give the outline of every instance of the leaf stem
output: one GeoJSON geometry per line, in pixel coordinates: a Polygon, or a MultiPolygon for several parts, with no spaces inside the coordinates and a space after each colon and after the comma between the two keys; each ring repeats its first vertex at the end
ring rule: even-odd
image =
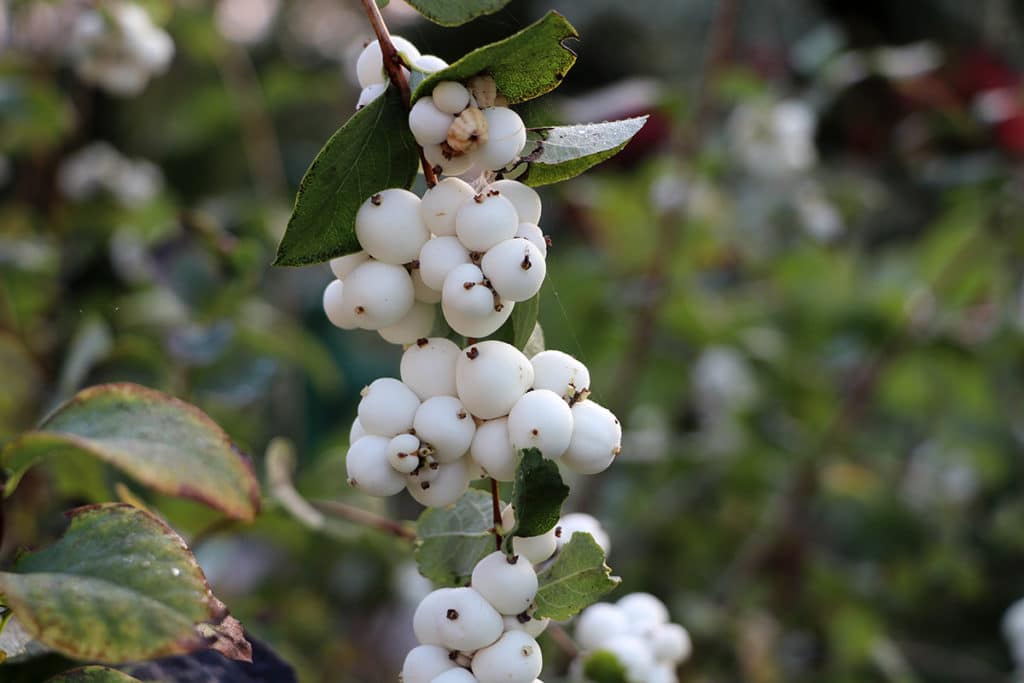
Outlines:
{"type": "Polygon", "coordinates": [[[502,536],[499,530],[501,529],[502,519],[500,504],[498,480],[490,477],[490,483],[492,503],[492,508],[496,546],[496,550],[501,550],[502,546],[502,536]]]}
{"type": "Polygon", "coordinates": [[[322,500],[315,500],[310,502],[313,507],[327,515],[340,518],[387,533],[402,539],[410,541],[416,541],[416,532],[397,521],[387,518],[340,501],[322,500]]]}
{"type": "MultiPolygon", "coordinates": [[[[403,102],[407,110],[411,108],[411,93],[408,80],[403,72],[404,63],[393,43],[388,29],[378,6],[376,0],[362,0],[362,4],[375,33],[381,49],[383,63],[391,83],[399,90],[403,102]]],[[[422,169],[428,187],[434,187],[438,181],[437,176],[433,168],[426,158],[422,147],[417,145],[422,169]]]]}

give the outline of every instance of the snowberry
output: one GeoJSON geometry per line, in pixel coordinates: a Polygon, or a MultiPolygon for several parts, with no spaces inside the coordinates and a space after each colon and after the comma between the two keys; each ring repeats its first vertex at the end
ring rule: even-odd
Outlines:
{"type": "Polygon", "coordinates": [[[536,641],[526,631],[507,631],[495,643],[476,652],[472,661],[472,671],[480,683],[532,683],[540,673],[542,668],[542,652],[536,641]]]}
{"type": "Polygon", "coordinates": [[[471,185],[458,178],[445,178],[433,187],[428,189],[423,196],[420,206],[421,217],[427,228],[435,235],[455,235],[455,217],[458,210],[465,203],[473,199],[475,193],[471,185]]]}
{"type": "Polygon", "coordinates": [[[356,267],[369,260],[369,256],[365,251],[361,250],[356,252],[335,258],[330,260],[330,268],[337,279],[342,280],[348,276],[356,267]]]}
{"type": "Polygon", "coordinates": [[[455,236],[440,236],[426,242],[421,249],[419,256],[419,269],[421,277],[426,285],[438,291],[442,290],[446,276],[456,267],[465,264],[471,265],[469,252],[455,236]]]}
{"type": "Polygon", "coordinates": [[[388,438],[368,434],[351,445],[346,456],[346,466],[349,484],[370,495],[379,496],[392,496],[406,487],[405,478],[389,465],[387,457],[388,438]]]}
{"type": "Polygon", "coordinates": [[[410,650],[405,659],[401,674],[402,683],[431,683],[439,675],[456,667],[455,663],[451,660],[448,649],[434,645],[420,645],[410,650]]]}
{"type": "Polygon", "coordinates": [[[507,415],[515,404],[533,383],[533,369],[528,359],[512,345],[494,340],[488,340],[468,346],[459,357],[456,364],[456,384],[459,398],[474,416],[486,420],[507,415]]]}
{"type": "Polygon", "coordinates": [[[439,57],[427,54],[429,55],[421,55],[411,61],[413,66],[418,70],[429,73],[439,71],[448,67],[448,63],[439,57]]]}
{"type": "MultiPolygon", "coordinates": [[[[378,41],[374,40],[365,47],[358,57],[356,66],[357,76],[360,87],[365,88],[372,84],[387,82],[387,77],[384,69],[382,53],[378,41]]],[[[415,62],[421,55],[418,49],[408,40],[392,34],[391,39],[397,51],[401,54],[411,63],[415,62]]]]}
{"type": "Polygon", "coordinates": [[[669,622],[669,611],[662,601],[655,596],[645,592],[635,592],[627,595],[620,599],[616,604],[624,613],[629,621],[634,632],[648,630],[656,626],[665,624],[669,622]]]}
{"type": "Polygon", "coordinates": [[[454,503],[468,488],[471,475],[467,460],[462,458],[453,462],[438,464],[429,481],[413,476],[409,477],[406,486],[411,496],[421,504],[428,507],[443,507],[454,503]]]}
{"type": "Polygon", "coordinates": [[[384,93],[387,87],[387,83],[374,83],[362,89],[358,98],[355,109],[358,110],[366,106],[382,94],[384,93]]]}
{"type": "Polygon", "coordinates": [[[537,447],[545,458],[554,459],[560,458],[569,446],[573,433],[573,414],[567,403],[557,394],[547,389],[539,389],[528,392],[519,399],[511,409],[508,419],[509,434],[514,448],[518,450],[537,447]]]}
{"type": "Polygon", "coordinates": [[[599,649],[613,654],[622,666],[625,671],[627,683],[648,683],[650,674],[655,668],[655,660],[647,643],[639,637],[631,634],[619,634],[602,643],[599,649]]]}
{"type": "Polygon", "coordinates": [[[358,418],[353,420],[349,435],[349,443],[351,444],[368,434],[362,425],[358,418]]]}
{"type": "Polygon", "coordinates": [[[575,640],[583,650],[596,650],[605,642],[618,635],[629,633],[630,623],[624,611],[615,605],[608,603],[595,603],[584,609],[576,619],[575,628],[575,640]]]}
{"type": "Polygon", "coordinates": [[[496,609],[504,615],[515,615],[523,613],[530,607],[537,592],[538,584],[536,572],[528,560],[517,556],[509,557],[499,550],[485,557],[477,563],[472,572],[471,585],[496,609]]]}
{"type": "Polygon", "coordinates": [[[516,464],[516,452],[512,445],[508,431],[508,423],[507,416],[487,421],[478,426],[470,447],[470,455],[474,462],[481,467],[487,475],[499,481],[512,481],[514,477],[516,464]]]}
{"type": "Polygon", "coordinates": [[[458,210],[455,221],[456,233],[461,242],[471,251],[484,252],[500,242],[513,237],[518,229],[519,219],[512,202],[499,194],[484,193],[475,195],[472,201],[465,202],[458,210]]]}
{"type": "Polygon", "coordinates": [[[526,129],[520,117],[511,109],[496,106],[483,110],[487,121],[488,137],[488,142],[477,151],[477,161],[485,168],[489,170],[498,170],[505,167],[518,157],[526,141],[526,129]]]}
{"type": "Polygon", "coordinates": [[[470,93],[465,86],[458,82],[454,81],[442,81],[436,85],[432,93],[431,98],[437,109],[450,115],[455,115],[466,109],[469,104],[470,93]]]}
{"type": "Polygon", "coordinates": [[[502,617],[475,589],[468,587],[435,590],[422,601],[415,612],[413,620],[414,630],[421,643],[433,644],[465,652],[471,652],[495,643],[501,635],[503,627],[502,617]]]}
{"type": "Polygon", "coordinates": [[[525,222],[520,222],[515,237],[527,240],[537,247],[541,254],[546,258],[548,245],[547,238],[542,231],[536,224],[525,222]]]}
{"type": "Polygon", "coordinates": [[[477,318],[485,317],[494,310],[496,304],[494,291],[486,286],[484,275],[480,268],[470,263],[460,265],[452,269],[446,277],[442,289],[442,303],[446,311],[450,309],[466,316],[477,318]]]}
{"type": "Polygon", "coordinates": [[[503,617],[504,628],[506,632],[515,630],[524,631],[532,637],[537,638],[546,629],[550,622],[549,618],[537,619],[532,617],[525,613],[517,615],[508,615],[503,617]]]}
{"type": "Polygon", "coordinates": [[[572,399],[577,393],[589,391],[590,383],[590,374],[585,365],[568,354],[557,350],[545,350],[533,356],[530,360],[535,372],[534,389],[548,389],[567,399],[572,399]]]}
{"type": "Polygon", "coordinates": [[[358,328],[358,322],[355,312],[345,305],[344,295],[344,285],[342,281],[335,279],[330,282],[323,292],[323,307],[329,322],[342,329],[351,330],[358,328]]]}
{"type": "Polygon", "coordinates": [[[400,375],[402,380],[422,401],[434,396],[455,396],[457,393],[455,381],[455,367],[461,351],[455,343],[445,338],[437,337],[420,339],[405,351],[400,362],[400,375]]]}
{"type": "Polygon", "coordinates": [[[513,550],[534,564],[538,564],[550,558],[557,551],[556,527],[554,527],[544,534],[528,537],[517,536],[513,538],[513,550]]]}
{"type": "Polygon", "coordinates": [[[460,667],[456,667],[444,672],[431,680],[430,683],[478,683],[478,679],[468,670],[460,667]]]}
{"type": "Polygon", "coordinates": [[[441,143],[446,140],[450,126],[452,125],[453,117],[437,108],[431,98],[421,98],[412,106],[408,118],[409,127],[417,143],[422,146],[441,143]]]}
{"type": "Polygon", "coordinates": [[[419,466],[418,451],[420,447],[420,440],[412,434],[401,434],[391,439],[387,448],[386,455],[388,462],[394,470],[402,474],[409,474],[419,466]]]}
{"type": "Polygon", "coordinates": [[[380,335],[387,341],[394,344],[407,345],[412,344],[417,340],[430,334],[433,328],[436,315],[436,305],[415,301],[409,311],[403,318],[393,325],[383,327],[379,329],[380,335]]]}
{"type": "Polygon", "coordinates": [[[542,210],[541,200],[537,192],[532,188],[516,180],[502,179],[489,185],[486,190],[496,190],[512,203],[519,217],[520,222],[532,224],[539,224],[542,210]]]}
{"type": "Polygon", "coordinates": [[[483,315],[468,313],[457,306],[453,306],[450,299],[446,301],[442,293],[442,310],[449,327],[459,334],[471,339],[485,337],[497,331],[510,317],[514,306],[514,302],[502,300],[498,300],[490,311],[483,315]]]}
{"type": "Polygon", "coordinates": [[[677,663],[687,659],[692,651],[692,644],[688,631],[682,626],[673,622],[656,626],[650,636],[650,640],[652,651],[656,659],[662,662],[677,663]]]}
{"type": "Polygon", "coordinates": [[[674,665],[668,664],[662,664],[658,663],[649,673],[645,683],[680,683],[676,673],[674,665]]]}
{"type": "Polygon", "coordinates": [[[622,428],[619,422],[613,413],[591,400],[577,402],[571,409],[574,424],[571,440],[562,458],[567,467],[580,474],[595,474],[603,471],[609,467],[621,449],[622,428]]]}
{"type": "Polygon", "coordinates": [[[543,255],[537,247],[528,240],[512,238],[499,243],[488,250],[481,260],[481,269],[495,290],[502,298],[517,302],[524,301],[532,297],[541,289],[546,273],[546,264],[543,255]]]}
{"type": "Polygon", "coordinates": [[[444,145],[437,144],[423,147],[424,155],[433,168],[440,167],[442,172],[447,175],[458,175],[468,172],[473,165],[475,159],[469,154],[453,154],[451,149],[444,145]]]}
{"type": "Polygon", "coordinates": [[[365,329],[376,329],[396,324],[408,313],[414,302],[414,289],[408,272],[401,266],[370,260],[358,266],[349,274],[344,283],[344,305],[352,311],[359,326],[365,329]]]}
{"type": "Polygon", "coordinates": [[[382,262],[399,265],[416,260],[424,243],[431,237],[420,216],[420,198],[410,191],[398,188],[390,188],[375,194],[365,200],[358,210],[355,221],[355,231],[360,244],[370,256],[382,262]]]}
{"type": "Polygon", "coordinates": [[[410,270],[410,277],[412,281],[414,289],[414,297],[416,301],[428,304],[438,304],[441,300],[441,294],[440,289],[435,289],[428,286],[422,279],[422,272],[418,265],[410,270]]]}
{"type": "Polygon", "coordinates": [[[472,417],[457,398],[450,396],[435,396],[425,400],[420,406],[416,414],[413,427],[418,438],[423,442],[431,445],[434,449],[434,456],[439,463],[451,462],[460,458],[468,451],[476,430],[472,417]]]}
{"type": "Polygon", "coordinates": [[[590,534],[598,546],[602,548],[607,558],[610,551],[610,539],[607,533],[596,519],[590,515],[583,513],[570,513],[562,517],[556,527],[556,537],[558,541],[559,548],[570,541],[574,533],[581,532],[590,534]]]}
{"type": "Polygon", "coordinates": [[[391,378],[378,378],[365,389],[357,409],[359,422],[368,433],[381,436],[391,437],[409,430],[413,427],[414,417],[421,401],[412,390],[399,380],[391,378]]]}

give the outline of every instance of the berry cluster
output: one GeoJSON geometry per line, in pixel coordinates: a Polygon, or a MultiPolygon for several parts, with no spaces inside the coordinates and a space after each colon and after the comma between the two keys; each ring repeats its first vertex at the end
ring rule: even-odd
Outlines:
{"type": "Polygon", "coordinates": [[[608,468],[620,450],[621,426],[612,413],[589,398],[590,373],[582,363],[561,351],[542,351],[530,359],[513,346],[495,339],[471,344],[463,350],[446,338],[422,338],[405,350],[400,363],[401,380],[382,377],[365,388],[350,435],[347,469],[350,484],[371,495],[391,496],[406,488],[423,506],[442,507],[460,498],[474,476],[489,476],[501,481],[513,480],[518,451],[536,447],[545,458],[558,461],[577,473],[594,474],[608,468]]]}
{"type": "Polygon", "coordinates": [[[577,618],[575,629],[576,640],[583,651],[572,666],[577,681],[586,681],[583,671],[585,662],[591,654],[599,651],[611,653],[624,669],[628,683],[677,683],[676,667],[690,655],[692,647],[688,632],[680,624],[670,623],[668,610],[658,598],[647,593],[633,593],[623,597],[616,603],[597,603],[585,609],[577,618]]]}
{"type": "MultiPolygon", "coordinates": [[[[403,683],[541,683],[537,678],[543,665],[541,649],[535,639],[547,628],[550,620],[533,618],[532,613],[538,586],[536,566],[549,560],[576,531],[596,530],[603,534],[595,519],[585,514],[566,515],[550,532],[541,536],[512,539],[515,555],[509,556],[499,551],[486,556],[475,565],[469,587],[438,589],[427,595],[418,606],[413,619],[414,632],[420,645],[409,651],[400,676],[403,683]]],[[[502,526],[509,529],[516,523],[512,506],[506,506],[502,516],[502,526]]]]}

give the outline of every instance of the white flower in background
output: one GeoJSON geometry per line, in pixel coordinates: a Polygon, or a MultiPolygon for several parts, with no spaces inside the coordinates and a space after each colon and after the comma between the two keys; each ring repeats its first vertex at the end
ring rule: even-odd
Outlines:
{"type": "Polygon", "coordinates": [[[174,45],[170,36],[161,28],[153,24],[149,15],[141,6],[129,3],[113,3],[106,6],[106,12],[88,10],[79,15],[71,32],[69,50],[76,72],[83,80],[96,85],[115,95],[134,96],[143,90],[152,76],[166,72],[174,53],[174,45]]]}
{"type": "Polygon", "coordinates": [[[103,191],[111,193],[121,205],[128,207],[139,206],[149,201],[158,194],[163,185],[163,176],[158,166],[145,159],[130,159],[124,156],[108,143],[99,141],[82,148],[65,160],[58,171],[57,184],[64,195],[75,200],[87,199],[103,191]]]}
{"type": "Polygon", "coordinates": [[[758,390],[752,371],[744,358],[734,349],[722,346],[712,346],[705,349],[696,361],[693,371],[692,385],[698,401],[704,410],[715,413],[722,412],[737,412],[748,406],[757,398],[758,390]]]}
{"type": "Polygon", "coordinates": [[[886,78],[897,80],[908,79],[922,76],[935,70],[942,65],[943,60],[941,51],[935,44],[927,42],[919,42],[897,47],[881,47],[875,50],[872,55],[876,72],[886,78]]]}
{"type": "Polygon", "coordinates": [[[928,441],[915,448],[911,455],[903,484],[903,494],[910,506],[920,511],[927,511],[943,506],[961,506],[969,504],[977,493],[980,486],[978,475],[971,463],[969,452],[950,448],[935,441],[928,441]]]}
{"type": "Polygon", "coordinates": [[[727,124],[727,134],[732,148],[737,158],[746,170],[752,174],[768,178],[784,177],[807,171],[817,162],[817,153],[814,144],[816,116],[809,106],[797,100],[790,99],[779,101],[765,100],[743,104],[735,109],[727,124]]]}
{"type": "Polygon", "coordinates": [[[805,230],[809,235],[822,242],[828,242],[842,234],[844,227],[842,216],[835,205],[831,203],[818,184],[812,181],[808,181],[800,184],[793,197],[793,207],[805,230]]]}
{"type": "Polygon", "coordinates": [[[280,0],[219,0],[214,13],[214,20],[218,30],[225,38],[236,43],[248,44],[260,42],[268,35],[280,8],[280,0]]]}

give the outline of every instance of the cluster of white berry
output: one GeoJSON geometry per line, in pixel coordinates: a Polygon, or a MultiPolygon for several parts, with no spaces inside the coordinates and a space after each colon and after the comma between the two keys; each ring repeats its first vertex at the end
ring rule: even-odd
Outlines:
{"type": "Polygon", "coordinates": [[[667,607],[656,597],[647,593],[633,593],[625,596],[616,603],[597,603],[586,608],[577,618],[574,638],[583,651],[571,667],[576,681],[587,681],[584,672],[585,661],[594,653],[599,651],[611,653],[622,667],[629,683],[677,683],[676,667],[691,654],[692,646],[688,632],[681,625],[670,622],[667,607]]]}
{"type": "Polygon", "coordinates": [[[371,495],[390,496],[406,488],[423,506],[440,507],[453,503],[465,492],[473,476],[489,476],[501,481],[513,480],[518,451],[536,447],[544,457],[561,462],[572,471],[591,475],[607,469],[621,448],[621,425],[611,412],[588,398],[590,381],[588,369],[576,359],[560,351],[542,351],[530,359],[513,346],[493,339],[469,345],[463,350],[446,338],[422,338],[405,350],[400,365],[401,380],[381,377],[364,389],[350,436],[347,469],[350,484],[371,495]]]}
{"type": "MultiPolygon", "coordinates": [[[[595,531],[607,539],[596,520],[588,515],[576,513],[564,517],[553,529],[541,536],[513,539],[513,557],[499,551],[483,558],[474,568],[469,587],[437,589],[420,601],[412,624],[419,644],[407,654],[401,674],[402,683],[541,683],[537,678],[543,665],[541,649],[535,639],[548,627],[549,618],[533,618],[534,602],[538,588],[536,565],[546,562],[578,531],[589,532],[595,531]]],[[[516,523],[512,506],[506,506],[502,515],[502,527],[511,528],[516,523]]]]}
{"type": "Polygon", "coordinates": [[[166,72],[174,53],[174,44],[168,33],[153,23],[147,11],[140,5],[128,2],[104,3],[104,10],[94,9],[83,11],[77,18],[70,35],[69,48],[76,72],[83,80],[96,85],[115,95],[132,96],[142,92],[151,77],[166,72]]]}
{"type": "Polygon", "coordinates": [[[164,180],[159,166],[145,159],[132,159],[125,156],[107,142],[96,141],[78,150],[66,158],[58,169],[57,184],[64,195],[72,199],[83,200],[107,191],[121,206],[132,207],[140,206],[153,199],[162,188],[164,180]]]}
{"type": "Polygon", "coordinates": [[[531,298],[539,291],[546,274],[546,239],[538,225],[541,209],[540,198],[532,188],[513,180],[498,180],[477,192],[461,178],[447,178],[426,192],[422,200],[405,189],[387,189],[367,199],[356,214],[355,232],[362,250],[330,261],[336,279],[325,290],[323,302],[329,320],[341,329],[376,329],[387,342],[409,344],[432,333],[438,302],[449,326],[459,334],[476,339],[494,333],[510,316],[515,303],[531,298]]]}

